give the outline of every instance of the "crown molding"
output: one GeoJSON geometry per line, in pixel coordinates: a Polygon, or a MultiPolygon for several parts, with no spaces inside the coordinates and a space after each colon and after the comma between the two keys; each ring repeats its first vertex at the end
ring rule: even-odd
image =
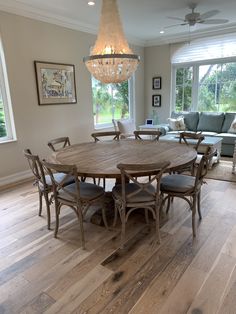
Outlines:
{"type": "Polygon", "coordinates": [[[191,32],[187,34],[185,33],[176,34],[172,35],[166,35],[164,34],[154,39],[145,41],[145,47],[149,47],[168,44],[181,42],[194,40],[195,39],[207,37],[211,36],[215,36],[225,34],[232,33],[236,32],[236,23],[231,23],[233,24],[229,24],[223,28],[221,27],[223,26],[215,27],[213,31],[212,29],[207,29],[199,31],[191,32]]]}
{"type": "MultiPolygon", "coordinates": [[[[6,1],[0,0],[0,10],[6,12],[18,15],[48,23],[71,29],[80,31],[91,34],[97,35],[98,29],[94,26],[90,24],[83,23],[77,20],[64,17],[65,16],[58,15],[41,10],[28,5],[24,5],[11,0],[6,1]]],[[[130,44],[137,45],[143,47],[145,46],[145,41],[130,35],[126,35],[127,38],[130,44]]]]}
{"type": "Polygon", "coordinates": [[[45,22],[52,24],[54,24],[68,28],[79,30],[93,34],[96,34],[96,29],[89,24],[82,23],[76,20],[71,19],[58,15],[50,13],[44,11],[27,5],[23,5],[12,1],[10,0],[6,3],[1,0],[0,1],[0,10],[29,18],[45,22]]]}
{"type": "MultiPolygon", "coordinates": [[[[10,13],[18,15],[48,23],[71,29],[76,30],[95,35],[97,34],[97,27],[90,24],[83,23],[77,20],[64,17],[64,16],[51,13],[29,5],[24,4],[15,0],[0,0],[0,10],[10,13]]],[[[142,40],[127,33],[126,36],[130,44],[136,45],[142,47],[148,47],[167,44],[180,42],[187,41],[203,37],[219,35],[223,34],[228,33],[236,32],[236,23],[233,24],[220,25],[214,27],[214,29],[208,29],[200,30],[188,33],[182,33],[169,35],[165,34],[162,35],[150,40],[142,40]]]]}

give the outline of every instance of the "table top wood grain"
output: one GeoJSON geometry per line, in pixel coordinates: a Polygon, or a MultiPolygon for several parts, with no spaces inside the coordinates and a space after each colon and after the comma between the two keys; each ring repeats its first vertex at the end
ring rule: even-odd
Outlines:
{"type": "Polygon", "coordinates": [[[49,161],[63,164],[76,165],[78,170],[78,175],[82,176],[93,177],[116,178],[120,178],[120,170],[115,166],[119,163],[145,164],[166,161],[170,161],[170,166],[168,167],[168,171],[177,169],[190,164],[194,161],[197,155],[196,151],[191,147],[177,143],[155,142],[150,141],[126,140],[122,140],[118,141],[111,141],[83,143],[72,145],[52,154],[48,159],[49,161]]]}

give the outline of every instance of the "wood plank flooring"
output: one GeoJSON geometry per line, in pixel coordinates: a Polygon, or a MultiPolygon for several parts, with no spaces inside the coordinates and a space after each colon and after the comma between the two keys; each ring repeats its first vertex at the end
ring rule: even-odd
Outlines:
{"type": "MultiPolygon", "coordinates": [[[[196,314],[204,313],[236,314],[236,183],[212,180],[208,180],[202,189],[202,208],[203,220],[197,224],[197,237],[193,241],[191,226],[191,214],[186,203],[182,200],[174,200],[168,216],[162,215],[161,228],[161,245],[156,244],[154,228],[150,231],[145,224],[143,216],[137,213],[131,217],[127,231],[127,240],[124,250],[119,249],[120,237],[120,225],[111,231],[88,222],[84,222],[86,246],[85,250],[81,250],[79,225],[73,212],[67,208],[62,208],[58,239],[53,238],[53,230],[49,231],[46,226],[45,205],[42,218],[38,216],[38,195],[35,187],[29,182],[0,192],[0,314],[73,313],[113,313],[126,314],[146,313],[175,314],[189,313],[196,314]]],[[[52,208],[52,230],[54,226],[53,206],[52,208]]]]}

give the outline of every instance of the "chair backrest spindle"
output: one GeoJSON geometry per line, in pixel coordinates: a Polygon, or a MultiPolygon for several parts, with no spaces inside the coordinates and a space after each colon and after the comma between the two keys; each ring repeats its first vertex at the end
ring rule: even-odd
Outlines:
{"type": "Polygon", "coordinates": [[[133,132],[135,136],[135,139],[139,140],[143,140],[146,139],[144,140],[158,141],[160,136],[161,136],[162,133],[160,131],[154,130],[141,130],[139,131],[135,131],[133,132]],[[144,136],[145,136],[145,138],[141,137],[144,136]]]}
{"type": "Polygon", "coordinates": [[[129,202],[129,199],[140,193],[141,191],[145,191],[147,193],[154,197],[152,198],[157,198],[159,194],[160,188],[160,180],[164,172],[170,163],[171,162],[165,161],[167,162],[162,162],[151,164],[123,164],[121,163],[116,166],[121,171],[122,193],[122,198],[124,202],[129,202]],[[140,188],[130,193],[126,192],[126,185],[127,181],[134,183],[140,188]],[[147,188],[153,184],[155,185],[155,192],[147,188]],[[143,178],[143,177],[147,178],[146,183],[143,178]]]}
{"type": "Polygon", "coordinates": [[[74,165],[67,165],[55,164],[47,162],[43,159],[42,164],[45,170],[50,176],[52,182],[54,195],[58,195],[58,194],[61,190],[68,198],[68,196],[74,198],[75,200],[80,201],[80,194],[79,183],[80,181],[78,177],[77,171],[77,167],[74,165]],[[77,188],[77,194],[72,194],[65,184],[68,180],[69,178],[73,178],[77,188]],[[63,179],[59,181],[55,175],[55,173],[64,173],[65,175],[63,179]]]}
{"type": "Polygon", "coordinates": [[[180,135],[179,139],[179,143],[185,142],[184,143],[187,145],[191,144],[192,141],[196,142],[196,145],[194,147],[197,152],[199,146],[204,139],[204,137],[201,133],[185,132],[181,132],[180,135]]]}
{"type": "Polygon", "coordinates": [[[49,141],[48,144],[49,148],[53,150],[52,151],[56,152],[59,151],[59,150],[71,145],[70,142],[69,137],[59,137],[61,138],[57,138],[49,141]],[[58,145],[60,145],[59,149],[58,146],[58,145]]]}
{"type": "Polygon", "coordinates": [[[45,189],[47,186],[45,177],[45,173],[38,155],[33,155],[30,150],[31,149],[25,149],[23,152],[25,157],[26,157],[33,174],[37,183],[41,182],[40,183],[44,186],[45,189]]]}
{"type": "Polygon", "coordinates": [[[112,131],[108,132],[96,132],[91,134],[91,135],[93,138],[95,142],[101,141],[100,140],[100,138],[109,137],[111,137],[113,141],[114,140],[119,140],[120,138],[120,134],[122,134],[118,131],[112,131]]]}

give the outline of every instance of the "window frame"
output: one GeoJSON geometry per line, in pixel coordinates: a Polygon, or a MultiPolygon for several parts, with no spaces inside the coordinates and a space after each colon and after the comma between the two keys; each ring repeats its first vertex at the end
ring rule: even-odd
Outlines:
{"type": "Polygon", "coordinates": [[[12,106],[10,94],[10,90],[8,80],[6,65],[3,48],[1,38],[0,39],[0,87],[2,96],[3,106],[5,121],[6,131],[7,135],[4,137],[0,137],[0,144],[15,141],[17,140],[16,135],[14,120],[12,106]]]}
{"type": "MultiPolygon", "coordinates": [[[[134,120],[134,99],[135,92],[134,88],[135,84],[134,85],[135,79],[134,73],[128,81],[129,105],[129,119],[134,120]]],[[[97,130],[113,128],[113,124],[112,121],[109,123],[103,123],[98,125],[94,123],[94,129],[97,130]]],[[[91,77],[91,88],[92,86],[92,75],[91,77]]],[[[93,109],[93,100],[92,102],[92,111],[93,109]]]]}
{"type": "Polygon", "coordinates": [[[182,63],[178,63],[172,64],[171,85],[171,111],[175,111],[176,99],[175,91],[176,89],[176,72],[178,68],[189,67],[193,66],[193,70],[192,91],[192,102],[190,111],[198,111],[198,103],[199,81],[199,67],[203,65],[220,64],[231,63],[236,62],[236,57],[232,57],[228,58],[212,59],[210,60],[198,61],[182,63]]]}

